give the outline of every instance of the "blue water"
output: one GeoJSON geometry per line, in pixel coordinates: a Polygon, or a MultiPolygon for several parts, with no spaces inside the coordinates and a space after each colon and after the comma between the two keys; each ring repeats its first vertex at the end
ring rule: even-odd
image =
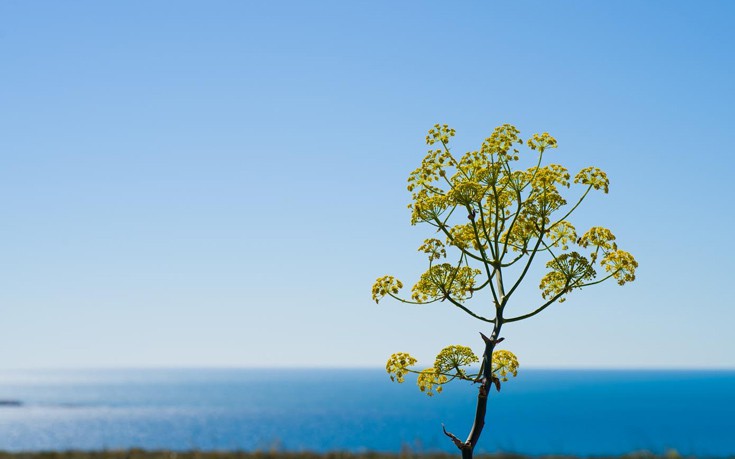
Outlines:
{"type": "MultiPolygon", "coordinates": [[[[406,447],[419,451],[457,451],[441,431],[441,423],[462,438],[467,434],[473,418],[476,389],[467,384],[450,384],[442,394],[429,398],[419,392],[413,383],[395,384],[381,370],[206,370],[139,370],[0,372],[0,400],[20,400],[22,406],[0,406],[0,450],[98,449],[145,448],[220,450],[303,450],[398,451],[406,447]]],[[[490,397],[487,422],[477,451],[504,451],[534,454],[608,455],[644,450],[661,453],[673,448],[686,455],[721,457],[735,455],[735,371],[596,371],[526,370],[490,397]]]]}

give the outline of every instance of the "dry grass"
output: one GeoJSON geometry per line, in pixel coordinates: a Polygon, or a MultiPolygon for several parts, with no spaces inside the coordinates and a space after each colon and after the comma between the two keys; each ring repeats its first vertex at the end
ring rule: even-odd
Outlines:
{"type": "MultiPolygon", "coordinates": [[[[400,453],[386,453],[370,452],[360,453],[338,452],[320,453],[306,452],[262,451],[249,452],[195,451],[178,452],[133,449],[129,450],[91,451],[58,451],[36,452],[20,452],[16,453],[0,452],[0,459],[458,459],[460,454],[436,453],[418,453],[406,450],[400,453]]],[[[617,457],[597,457],[593,459],[684,459],[673,451],[663,456],[659,456],[646,452],[639,452],[617,457]]],[[[491,455],[477,455],[475,459],[531,459],[530,457],[513,454],[495,454],[491,455]]],[[[568,456],[541,456],[532,459],[579,459],[568,456]]]]}

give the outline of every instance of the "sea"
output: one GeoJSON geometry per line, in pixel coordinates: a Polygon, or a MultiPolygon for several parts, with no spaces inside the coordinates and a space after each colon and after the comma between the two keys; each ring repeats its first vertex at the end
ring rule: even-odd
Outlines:
{"type": "MultiPolygon", "coordinates": [[[[147,449],[249,451],[456,452],[456,448],[442,432],[442,425],[461,438],[468,434],[474,415],[477,387],[465,382],[450,383],[441,394],[429,397],[421,393],[413,382],[395,383],[380,369],[167,369],[113,370],[0,371],[0,451],[147,449]]],[[[486,425],[476,452],[508,452],[535,455],[551,454],[589,456],[614,455],[636,452],[722,457],[735,456],[735,371],[565,370],[525,369],[489,397],[486,425]]]]}

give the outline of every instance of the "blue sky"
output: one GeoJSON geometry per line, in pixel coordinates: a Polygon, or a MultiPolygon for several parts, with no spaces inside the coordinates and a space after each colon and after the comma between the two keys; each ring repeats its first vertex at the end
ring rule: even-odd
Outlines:
{"type": "MultiPolygon", "coordinates": [[[[506,345],[531,367],[735,367],[735,309],[731,297],[733,152],[731,141],[735,95],[735,4],[728,2],[611,1],[589,2],[314,2],[0,1],[0,280],[0,368],[200,366],[381,366],[392,351],[410,351],[426,362],[445,344],[467,344],[479,351],[481,324],[442,304],[414,307],[369,299],[374,278],[390,272],[411,284],[426,266],[416,249],[431,230],[409,224],[405,179],[423,158],[425,133],[435,122],[447,123],[457,129],[456,150],[475,149],[497,124],[513,123],[525,134],[548,131],[560,141],[551,159],[575,170],[591,164],[606,170],[611,179],[611,194],[593,196],[578,216],[579,226],[608,225],[641,264],[636,282],[623,288],[613,284],[585,290],[531,320],[505,327],[506,345]]],[[[536,278],[518,295],[518,312],[539,298],[536,278]]]]}

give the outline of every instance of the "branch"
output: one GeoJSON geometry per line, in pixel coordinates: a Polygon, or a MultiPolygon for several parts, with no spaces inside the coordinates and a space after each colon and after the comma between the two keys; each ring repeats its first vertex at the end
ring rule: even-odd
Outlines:
{"type": "Polygon", "coordinates": [[[549,253],[557,264],[558,264],[558,259],[554,253],[551,249],[551,245],[550,247],[546,242],[542,242],[545,248],[544,250],[549,252],[549,253]]]}
{"type": "MultiPolygon", "coordinates": [[[[472,224],[473,232],[481,254],[483,258],[482,259],[486,272],[489,282],[492,279],[497,269],[494,265],[492,273],[491,273],[486,254],[480,240],[478,231],[476,223],[474,218],[470,218],[472,224]]],[[[499,299],[496,291],[491,282],[489,283],[494,301],[496,305],[500,306],[500,299],[499,299]]],[[[488,241],[489,246],[491,241],[488,241]]]]}
{"type": "Polygon", "coordinates": [[[564,216],[549,227],[549,230],[553,228],[555,226],[562,221],[566,220],[567,217],[580,205],[583,200],[587,195],[592,188],[592,185],[590,185],[583,195],[582,195],[578,201],[564,216]]]}
{"type": "Polygon", "coordinates": [[[503,319],[503,322],[512,322],[526,319],[531,317],[539,313],[556,301],[570,288],[580,288],[589,286],[601,283],[614,276],[620,270],[616,270],[616,271],[601,279],[597,281],[579,285],[574,285],[570,286],[567,284],[564,289],[550,300],[534,311],[530,313],[520,316],[508,319],[503,319]]]}
{"type": "Polygon", "coordinates": [[[485,218],[484,216],[482,202],[479,202],[478,208],[479,208],[481,228],[490,248],[491,254],[494,259],[498,258],[495,252],[491,243],[490,244],[491,239],[489,236],[487,229],[485,225],[485,218]]]}
{"type": "Polygon", "coordinates": [[[526,255],[527,254],[522,251],[526,249],[525,248],[521,248],[522,250],[520,254],[510,262],[509,263],[501,264],[501,268],[510,267],[526,255]]]}
{"type": "MultiPolygon", "coordinates": [[[[533,173],[529,179],[523,186],[516,190],[516,197],[518,204],[514,217],[506,233],[503,251],[503,255],[501,256],[499,261],[502,261],[508,248],[510,234],[525,203],[531,199],[533,192],[530,192],[525,202],[522,199],[522,192],[533,180],[537,174],[543,156],[543,152],[539,152],[538,160],[533,173]]],[[[514,260],[506,266],[509,266],[515,263],[520,257],[514,260]]],[[[509,172],[508,177],[512,176],[509,172]]]]}
{"type": "MultiPolygon", "coordinates": [[[[451,278],[448,284],[448,285],[450,289],[454,281],[455,280],[460,268],[461,268],[462,262],[465,258],[464,254],[461,254],[460,257],[457,267],[455,268],[451,278]]],[[[470,292],[470,295],[472,295],[472,292],[470,292]]]]}
{"type": "Polygon", "coordinates": [[[533,180],[537,174],[538,170],[539,170],[543,155],[543,151],[540,151],[537,163],[534,169],[534,171],[532,175],[529,179],[524,185],[521,189],[522,192],[533,180]]]}
{"type": "Polygon", "coordinates": [[[441,140],[442,145],[444,149],[454,163],[454,167],[457,171],[462,172],[459,168],[459,162],[454,157],[451,153],[450,149],[448,148],[447,143],[443,140],[441,140]]]}
{"type": "Polygon", "coordinates": [[[469,257],[474,259],[478,261],[483,261],[483,258],[478,256],[459,246],[453,243],[455,239],[451,235],[446,229],[446,225],[438,220],[436,217],[435,220],[438,224],[433,226],[437,226],[446,236],[449,240],[452,245],[457,248],[463,253],[469,257]]]}
{"type": "Polygon", "coordinates": [[[436,302],[440,300],[440,298],[437,298],[433,300],[424,302],[419,302],[408,300],[403,299],[397,296],[390,292],[387,292],[388,295],[396,300],[397,300],[403,303],[410,304],[421,305],[430,304],[436,302]]]}
{"type": "Polygon", "coordinates": [[[539,236],[536,244],[533,250],[530,255],[525,267],[518,279],[510,290],[507,294],[505,298],[506,300],[510,297],[520,284],[527,273],[535,256],[535,255],[539,248],[543,239],[544,231],[543,222],[541,228],[539,228],[539,236]]]}
{"type": "Polygon", "coordinates": [[[565,288],[563,289],[556,295],[550,300],[545,303],[540,307],[534,311],[530,313],[520,316],[502,320],[505,322],[513,322],[523,320],[531,317],[539,313],[556,301],[567,291],[568,285],[565,285],[565,288]]]}
{"type": "Polygon", "coordinates": [[[442,299],[448,299],[452,304],[466,312],[468,314],[478,319],[486,322],[496,324],[496,319],[489,319],[479,315],[475,313],[454,299],[450,297],[448,293],[445,292],[445,297],[442,299]]]}
{"type": "Polygon", "coordinates": [[[620,271],[622,270],[620,268],[612,273],[605,277],[599,280],[579,285],[571,286],[574,288],[580,288],[598,284],[603,282],[612,277],[620,271]]]}
{"type": "Polygon", "coordinates": [[[442,427],[444,434],[450,438],[455,445],[456,446],[461,450],[463,449],[464,445],[464,443],[455,435],[447,431],[443,423],[442,422],[442,427]]]}
{"type": "Polygon", "coordinates": [[[516,190],[516,196],[518,204],[512,220],[506,232],[506,236],[503,244],[503,248],[502,255],[498,258],[501,263],[504,257],[507,252],[509,241],[510,236],[513,229],[517,221],[519,215],[522,208],[522,197],[520,191],[516,190]]]}
{"type": "MultiPolygon", "coordinates": [[[[497,238],[500,233],[501,235],[502,227],[500,230],[498,226],[499,214],[499,206],[498,193],[495,184],[493,184],[493,196],[495,212],[494,227],[494,236],[493,240],[495,247],[494,256],[497,261],[500,261],[500,255],[499,251],[500,249],[497,238]]],[[[503,222],[503,227],[505,226],[505,222],[503,222]]],[[[492,244],[491,249],[492,251],[492,244]]]]}
{"type": "Polygon", "coordinates": [[[486,281],[478,287],[474,288],[471,289],[472,292],[478,291],[482,289],[487,286],[490,282],[490,280],[488,280],[486,281]]]}

